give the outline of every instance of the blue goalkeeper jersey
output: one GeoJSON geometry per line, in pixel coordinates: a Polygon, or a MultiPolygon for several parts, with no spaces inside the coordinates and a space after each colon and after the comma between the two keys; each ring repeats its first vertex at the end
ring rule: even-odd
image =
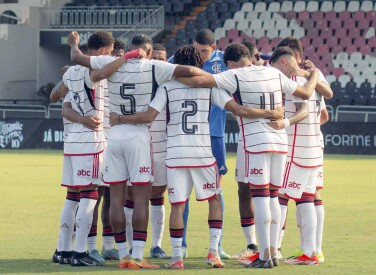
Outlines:
{"type": "MultiPolygon", "coordinates": [[[[216,137],[224,137],[226,120],[226,110],[223,110],[216,106],[212,104],[210,114],[209,120],[210,128],[210,135],[216,137]]],[[[212,74],[220,73],[227,70],[227,68],[223,61],[223,53],[219,50],[214,50],[209,60],[204,63],[203,70],[212,74]]],[[[173,63],[173,56],[168,59],[168,63],[173,63]]]]}

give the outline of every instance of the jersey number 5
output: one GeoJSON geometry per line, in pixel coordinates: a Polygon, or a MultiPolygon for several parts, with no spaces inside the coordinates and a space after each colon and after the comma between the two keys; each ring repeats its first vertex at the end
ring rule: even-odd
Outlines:
{"type": "Polygon", "coordinates": [[[197,103],[194,101],[187,100],[182,103],[182,108],[186,109],[187,108],[191,107],[191,110],[190,110],[183,112],[182,117],[182,129],[184,133],[189,134],[195,134],[195,133],[198,129],[198,125],[192,125],[192,128],[188,128],[188,117],[193,116],[197,113],[197,108],[198,110],[197,103]]]}
{"type": "Polygon", "coordinates": [[[125,92],[129,93],[128,89],[129,90],[134,90],[135,88],[135,84],[131,84],[127,83],[128,84],[123,84],[120,88],[120,96],[125,100],[129,100],[130,110],[128,111],[127,112],[126,107],[124,104],[120,105],[120,107],[122,114],[126,115],[130,115],[136,113],[136,101],[134,96],[129,94],[126,94],[125,92]]]}

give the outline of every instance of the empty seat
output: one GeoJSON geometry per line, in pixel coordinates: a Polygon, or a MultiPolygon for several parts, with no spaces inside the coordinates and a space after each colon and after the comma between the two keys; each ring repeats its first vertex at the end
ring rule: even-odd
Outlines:
{"type": "Polygon", "coordinates": [[[245,19],[245,15],[244,11],[237,11],[234,16],[234,20],[239,22],[240,21],[245,19]]]}
{"type": "Polygon", "coordinates": [[[326,75],[325,78],[329,84],[330,84],[335,81],[336,81],[336,76],[332,75],[326,75]]]}
{"type": "Polygon", "coordinates": [[[285,13],[289,11],[292,11],[293,9],[293,5],[292,1],[283,1],[281,7],[280,11],[282,12],[286,12],[285,13]]]}
{"type": "Polygon", "coordinates": [[[215,28],[214,35],[215,39],[218,40],[226,36],[226,30],[222,28],[217,28],[216,30],[215,28]]]}
{"type": "Polygon", "coordinates": [[[350,61],[355,64],[359,64],[363,60],[362,56],[360,52],[354,52],[356,53],[352,53],[350,57],[350,61]]]}
{"type": "Polygon", "coordinates": [[[287,12],[286,12],[284,16],[286,18],[284,19],[291,20],[297,18],[297,13],[293,11],[289,11],[287,12]]]}
{"type": "Polygon", "coordinates": [[[227,34],[227,38],[233,40],[239,37],[239,31],[236,29],[232,29],[228,31],[227,34]]]}
{"type": "Polygon", "coordinates": [[[372,11],[373,9],[373,2],[371,1],[362,1],[360,8],[360,10],[365,11],[365,12],[372,11]]]}
{"type": "Polygon", "coordinates": [[[351,15],[348,11],[345,11],[338,13],[338,17],[343,21],[346,21],[351,20],[351,15]]]}
{"type": "Polygon", "coordinates": [[[293,10],[296,12],[301,12],[305,10],[306,10],[306,5],[305,1],[296,1],[294,5],[293,10]]]}
{"type": "Polygon", "coordinates": [[[309,12],[314,12],[318,11],[319,7],[319,3],[316,1],[310,1],[307,3],[306,10],[309,12]]]}
{"type": "Polygon", "coordinates": [[[236,26],[237,29],[240,30],[247,30],[249,27],[249,21],[244,20],[239,22],[238,22],[236,26]]]}
{"type": "Polygon", "coordinates": [[[344,74],[340,76],[339,76],[338,80],[341,84],[342,87],[345,87],[348,82],[350,82],[351,79],[349,75],[348,74],[344,74]]]}
{"type": "Polygon", "coordinates": [[[224,24],[223,27],[225,30],[229,30],[235,28],[235,20],[231,19],[227,19],[224,24]]]}
{"type": "Polygon", "coordinates": [[[287,26],[288,23],[286,19],[279,19],[281,20],[277,20],[276,23],[276,29],[280,30],[288,27],[287,26]]]}
{"type": "Polygon", "coordinates": [[[359,1],[350,1],[348,5],[347,10],[350,12],[354,12],[359,11],[360,6],[359,1]]]}
{"type": "Polygon", "coordinates": [[[320,11],[321,10],[323,12],[327,12],[331,10],[333,10],[333,2],[329,1],[324,1],[321,5],[320,11]]]}
{"type": "Polygon", "coordinates": [[[272,13],[270,12],[263,12],[259,14],[258,18],[264,21],[270,20],[272,17],[272,13]]]}
{"type": "Polygon", "coordinates": [[[333,9],[336,12],[342,12],[346,10],[346,5],[345,1],[335,1],[333,9]]]}
{"type": "Polygon", "coordinates": [[[255,19],[251,21],[250,28],[254,30],[255,29],[261,29],[262,27],[262,20],[258,19],[255,19]]]}
{"type": "Polygon", "coordinates": [[[328,21],[332,21],[337,19],[337,13],[331,10],[332,11],[329,11],[324,14],[324,18],[328,21]]]}
{"type": "Polygon", "coordinates": [[[272,39],[273,38],[279,37],[279,31],[276,29],[269,29],[268,31],[267,29],[266,36],[272,39]]]}
{"type": "Polygon", "coordinates": [[[265,36],[265,31],[262,29],[254,29],[252,35],[253,36],[258,39],[264,36],[265,36]]]}
{"type": "Polygon", "coordinates": [[[292,30],[290,29],[284,28],[286,29],[281,29],[280,33],[280,37],[284,38],[287,37],[292,36],[292,30]]]}
{"type": "Polygon", "coordinates": [[[276,24],[276,21],[274,20],[267,20],[263,22],[263,29],[267,30],[272,29],[274,29],[276,24]]]}
{"type": "Polygon", "coordinates": [[[253,3],[244,3],[241,10],[245,12],[248,12],[253,11],[253,3]]]}
{"type": "Polygon", "coordinates": [[[281,7],[281,4],[277,2],[274,2],[270,3],[267,10],[270,12],[279,12],[281,7]]]}
{"type": "Polygon", "coordinates": [[[262,12],[266,11],[266,3],[264,2],[259,2],[255,4],[253,11],[258,12],[262,12]]]}
{"type": "Polygon", "coordinates": [[[304,29],[300,28],[296,28],[298,29],[294,29],[293,34],[293,36],[299,39],[300,39],[305,36],[305,32],[304,29]]]}
{"type": "Polygon", "coordinates": [[[298,13],[298,17],[300,21],[304,22],[305,21],[311,21],[310,18],[310,13],[307,11],[302,11],[298,13]]]}

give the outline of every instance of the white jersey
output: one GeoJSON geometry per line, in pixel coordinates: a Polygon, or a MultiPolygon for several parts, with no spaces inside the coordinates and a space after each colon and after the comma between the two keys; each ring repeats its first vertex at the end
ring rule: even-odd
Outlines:
{"type": "MultiPolygon", "coordinates": [[[[104,112],[104,98],[103,89],[100,89],[100,83],[93,83],[90,78],[89,69],[78,65],[69,68],[63,77],[64,85],[69,88],[68,96],[70,99],[72,105],[72,109],[82,116],[96,116],[103,122],[104,112]]],[[[99,131],[94,131],[85,127],[84,125],[77,123],[72,123],[69,128],[68,134],[64,143],[64,155],[86,155],[99,153],[103,151],[105,139],[103,132],[103,123],[100,127],[99,131]]]]}
{"type": "MultiPolygon", "coordinates": [[[[282,92],[288,94],[294,93],[297,87],[297,83],[289,79],[278,70],[272,67],[258,66],[248,66],[241,68],[228,70],[219,74],[213,75],[218,87],[228,90],[232,94],[237,102],[242,105],[260,109],[272,110],[282,106],[282,92]]],[[[287,153],[288,149],[287,136],[285,130],[275,130],[266,124],[270,119],[254,119],[240,118],[239,126],[244,144],[245,151],[249,153],[265,153],[269,152],[282,153],[287,153]]]]}
{"type": "MultiPolygon", "coordinates": [[[[164,82],[172,79],[174,71],[177,65],[167,63],[162,61],[142,59],[131,59],[121,66],[118,71],[113,74],[108,78],[109,98],[109,103],[110,111],[118,114],[119,115],[128,115],[146,111],[159,85],[160,85],[164,82]]],[[[92,69],[100,69],[115,59],[114,57],[108,56],[95,56],[90,59],[92,69]]],[[[118,125],[110,128],[109,137],[114,138],[119,138],[126,125],[118,125]]],[[[145,125],[140,125],[140,127],[148,127],[145,125]]]]}
{"type": "MultiPolygon", "coordinates": [[[[317,91],[314,91],[308,101],[309,116],[297,124],[287,127],[286,131],[288,135],[289,149],[287,161],[294,163],[299,166],[314,168],[322,165],[322,152],[320,138],[320,116],[323,98],[317,91]]],[[[301,99],[286,93],[285,106],[285,115],[287,119],[296,113],[297,109],[295,103],[303,103],[307,101],[301,99]]],[[[291,79],[295,81],[300,85],[303,86],[308,82],[304,77],[295,76],[291,79]]]]}
{"type": "Polygon", "coordinates": [[[167,134],[166,115],[166,111],[164,108],[157,116],[153,122],[150,128],[150,133],[152,138],[152,142],[154,158],[158,156],[163,157],[165,157],[166,153],[167,139],[167,134]]]}
{"type": "Polygon", "coordinates": [[[105,137],[107,138],[107,135],[110,128],[109,115],[110,112],[109,107],[109,95],[107,79],[105,79],[100,82],[100,88],[103,89],[104,93],[104,111],[103,128],[105,137]]]}
{"type": "MultiPolygon", "coordinates": [[[[73,122],[71,122],[65,118],[63,116],[63,121],[64,137],[64,141],[65,141],[67,136],[69,132],[70,127],[72,123],[73,122]]],[[[71,97],[69,93],[67,93],[64,98],[63,100],[63,104],[67,102],[71,102],[71,97]]]]}
{"type": "Polygon", "coordinates": [[[149,106],[160,112],[166,107],[167,117],[167,146],[166,165],[170,168],[198,168],[207,167],[215,164],[215,159],[212,154],[209,124],[209,119],[210,105],[212,103],[223,109],[227,102],[232,99],[226,91],[214,88],[192,88],[176,81],[172,81],[162,85],[159,89],[155,97],[149,106]]]}

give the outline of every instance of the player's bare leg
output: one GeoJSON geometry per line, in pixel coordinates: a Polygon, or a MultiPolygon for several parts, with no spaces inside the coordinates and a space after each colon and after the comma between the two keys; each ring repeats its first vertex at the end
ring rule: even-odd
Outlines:
{"type": "Polygon", "coordinates": [[[112,228],[114,233],[114,237],[117,247],[119,251],[119,255],[120,261],[129,254],[127,247],[126,248],[125,219],[124,210],[123,210],[125,198],[126,188],[126,183],[122,183],[120,184],[114,184],[110,185],[110,206],[109,215],[112,228]]]}
{"type": "Polygon", "coordinates": [[[140,260],[143,260],[143,252],[147,237],[147,230],[149,215],[149,202],[152,186],[152,182],[147,184],[137,184],[132,186],[133,190],[134,206],[134,214],[132,218],[133,232],[133,243],[132,258],[140,260]]]}
{"type": "Polygon", "coordinates": [[[157,258],[170,258],[161,248],[162,239],[164,230],[165,212],[164,200],[164,196],[167,186],[168,185],[163,186],[153,186],[152,188],[150,202],[151,204],[150,219],[152,230],[152,246],[150,252],[150,256],[157,258]]]}

